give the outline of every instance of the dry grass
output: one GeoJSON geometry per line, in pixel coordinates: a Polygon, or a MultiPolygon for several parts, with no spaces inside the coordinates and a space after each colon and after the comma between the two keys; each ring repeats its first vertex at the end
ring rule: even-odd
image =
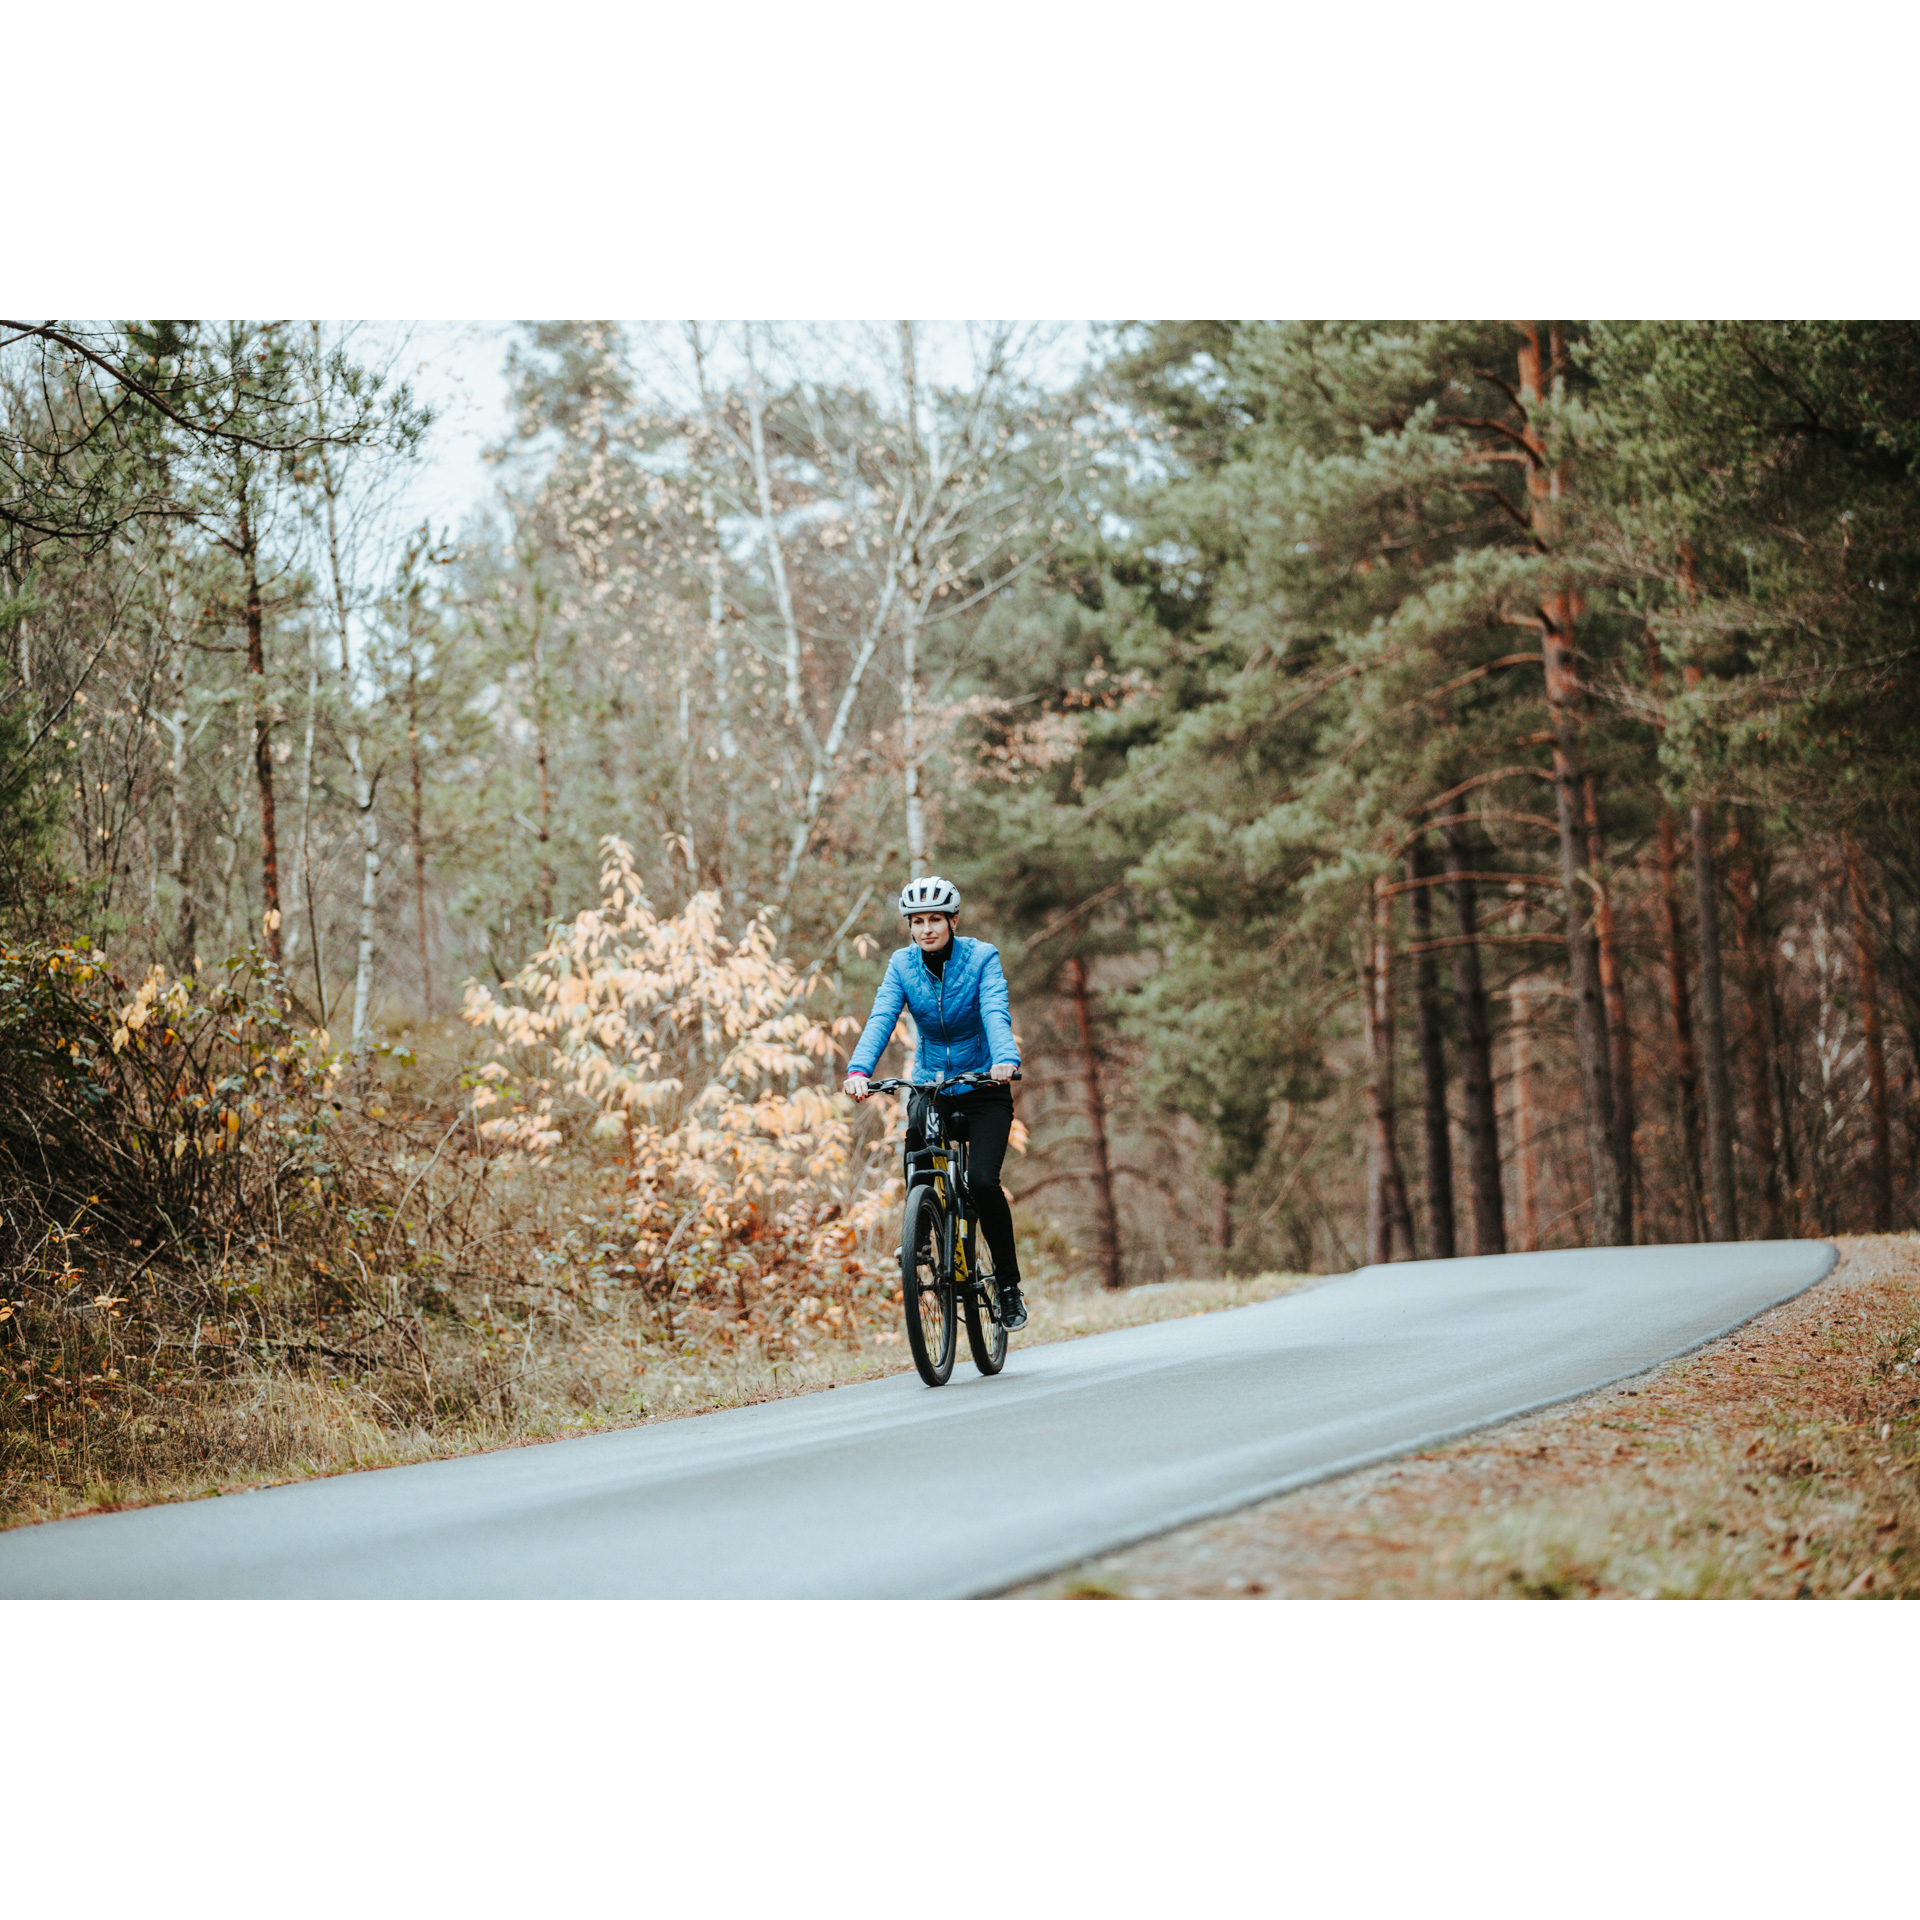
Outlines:
{"type": "MultiPolygon", "coordinates": [[[[0,950],[0,1190],[0,1526],[523,1444],[823,1389],[910,1369],[899,1313],[889,1112],[823,1110],[819,1088],[752,1109],[752,1125],[666,1135],[621,1108],[612,1129],[583,1080],[561,1099],[554,1047],[511,1050],[520,1080],[464,1022],[421,1030],[376,1058],[349,1061],[290,1027],[270,968],[248,955],[204,989],[151,971],[137,988],[74,948],[0,950]],[[534,1134],[477,1117],[503,1107],[539,1117],[534,1134]]],[[[1085,1264],[1055,1232],[1028,1221],[1032,1343],[1266,1298],[1299,1279],[1205,1280],[1101,1296],[1077,1279],[1085,1264]]],[[[810,1074],[791,1013],[753,1027],[753,1073],[810,1074]]],[[[704,934],[696,976],[730,1009],[737,969],[704,934]]],[[[754,980],[777,995],[788,975],[762,951],[754,980]]],[[[660,1011],[621,1002],[631,1042],[660,1011]]],[[[689,1037],[702,1074],[734,1070],[705,1057],[689,1037]]],[[[669,1027],[705,1036],[705,1016],[669,1027]]]]}
{"type": "MultiPolygon", "coordinates": [[[[15,1525],[535,1443],[833,1388],[912,1369],[897,1316],[821,1324],[811,1345],[785,1353],[748,1338],[726,1343],[711,1326],[679,1322],[675,1339],[647,1301],[603,1291],[599,1299],[575,1300],[572,1312],[483,1317],[428,1329],[429,1379],[355,1378],[241,1363],[239,1371],[112,1428],[75,1427],[74,1438],[16,1466],[0,1484],[0,1525],[15,1525]]],[[[1315,1282],[1311,1276],[1278,1275],[1165,1283],[1112,1294],[1101,1292],[1056,1255],[1036,1249],[1029,1275],[1030,1322],[1015,1348],[1265,1300],[1315,1282]]]]}
{"type": "Polygon", "coordinates": [[[1042,1268],[1024,1289],[1030,1308],[1029,1326],[1017,1337],[1018,1344],[1031,1345],[1252,1304],[1322,1284],[1328,1276],[1267,1272],[1253,1276],[1179,1280],[1107,1292],[1083,1279],[1066,1278],[1051,1265],[1042,1268]]]}
{"type": "Polygon", "coordinates": [[[1843,1238],[1841,1265],[1821,1284],[1711,1348],[1620,1387],[1439,1449],[1287,1496],[1095,1560],[1019,1591],[1042,1597],[1876,1597],[1920,1594],[1920,1237],[1843,1238]]]}

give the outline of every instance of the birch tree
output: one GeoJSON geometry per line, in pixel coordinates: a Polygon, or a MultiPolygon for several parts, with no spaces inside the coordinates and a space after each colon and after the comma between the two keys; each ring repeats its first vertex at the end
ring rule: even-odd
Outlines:
{"type": "MultiPolygon", "coordinates": [[[[714,528],[700,553],[708,578],[710,643],[717,687],[732,689],[717,581],[749,644],[777,675],[783,743],[793,799],[792,823],[771,899],[786,914],[814,840],[840,792],[877,662],[890,670],[899,701],[900,822],[909,870],[924,871],[929,843],[922,770],[944,734],[944,716],[929,729],[929,713],[964,662],[966,620],[1043,554],[1057,528],[1058,503],[1087,451],[1057,402],[1033,389],[1022,363],[1034,340],[1012,326],[981,330],[958,383],[928,385],[914,323],[895,323],[890,350],[870,356],[893,386],[889,397],[853,380],[838,383],[798,370],[803,346],[746,325],[731,335],[739,386],[731,397],[717,386],[711,343],[691,328],[702,424],[694,475],[703,525],[714,528]],[[775,362],[783,364],[778,392],[767,385],[775,362]],[[729,546],[721,529],[730,524],[743,535],[729,546]]],[[[724,711],[720,753],[731,763],[732,713],[724,711]]]]}
{"type": "Polygon", "coordinates": [[[330,343],[321,322],[307,326],[303,357],[317,442],[305,470],[309,538],[315,553],[323,610],[334,643],[336,719],[351,782],[350,794],[361,852],[350,1041],[353,1054],[363,1056],[371,1043],[371,1011],[382,865],[381,833],[376,801],[381,769],[370,749],[361,688],[356,683],[354,632],[376,593],[373,578],[386,555],[380,544],[380,520],[392,496],[393,456],[411,454],[431,421],[403,386],[391,386],[389,368],[364,369],[351,359],[352,329],[330,343]]]}

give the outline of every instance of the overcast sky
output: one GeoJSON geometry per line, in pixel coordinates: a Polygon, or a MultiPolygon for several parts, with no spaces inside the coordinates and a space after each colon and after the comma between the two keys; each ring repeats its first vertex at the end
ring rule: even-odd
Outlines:
{"type": "MultiPolygon", "coordinates": [[[[517,327],[512,321],[368,322],[364,358],[378,359],[383,350],[400,353],[394,368],[434,410],[436,421],[395,505],[393,525],[403,529],[430,519],[437,532],[457,534],[468,516],[491,497],[495,476],[482,458],[485,447],[502,439],[509,422],[505,359],[517,327]]],[[[891,372],[895,322],[827,322],[773,329],[764,343],[771,349],[769,373],[777,380],[787,366],[801,365],[819,377],[885,380],[891,372]]],[[[639,371],[676,404],[692,404],[692,380],[680,322],[627,321],[639,371]]],[[[1050,384],[1065,384],[1077,374],[1096,344],[1092,323],[1068,322],[1037,329],[1028,342],[1038,377],[1050,384]]],[[[957,322],[926,322],[918,330],[921,379],[939,384],[964,382],[979,330],[957,322]]],[[[710,332],[716,376],[728,379],[739,361],[736,325],[710,332]]]]}
{"type": "Polygon", "coordinates": [[[395,513],[402,527],[430,519],[437,530],[457,533],[468,515],[491,495],[493,477],[481,458],[484,447],[502,437],[509,421],[504,363],[513,325],[505,322],[424,321],[411,323],[369,323],[369,334],[381,347],[406,349],[394,369],[435,412],[435,422],[407,480],[395,513]]]}

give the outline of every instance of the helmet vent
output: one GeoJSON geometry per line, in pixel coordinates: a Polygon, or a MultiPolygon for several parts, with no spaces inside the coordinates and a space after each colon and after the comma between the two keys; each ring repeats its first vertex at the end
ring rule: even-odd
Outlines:
{"type": "Polygon", "coordinates": [[[957,913],[962,905],[958,887],[936,874],[911,881],[900,892],[897,909],[904,918],[920,912],[957,913]]]}

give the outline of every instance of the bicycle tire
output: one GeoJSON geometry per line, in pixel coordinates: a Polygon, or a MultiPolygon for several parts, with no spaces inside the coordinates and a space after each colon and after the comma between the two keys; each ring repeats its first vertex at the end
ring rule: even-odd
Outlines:
{"type": "Polygon", "coordinates": [[[943,1386],[952,1374],[957,1344],[957,1320],[947,1211],[932,1187],[918,1186],[909,1191],[904,1215],[901,1246],[902,1302],[909,1343],[920,1378],[931,1387],[943,1386]]]}
{"type": "Polygon", "coordinates": [[[1003,1368],[1008,1352],[1008,1332],[997,1313],[988,1307],[980,1296],[979,1288],[991,1294],[996,1285],[990,1257],[975,1234],[974,1258],[969,1266],[975,1284],[969,1287],[964,1304],[965,1322],[971,1356],[976,1367],[983,1376],[993,1376],[1003,1368]]]}

